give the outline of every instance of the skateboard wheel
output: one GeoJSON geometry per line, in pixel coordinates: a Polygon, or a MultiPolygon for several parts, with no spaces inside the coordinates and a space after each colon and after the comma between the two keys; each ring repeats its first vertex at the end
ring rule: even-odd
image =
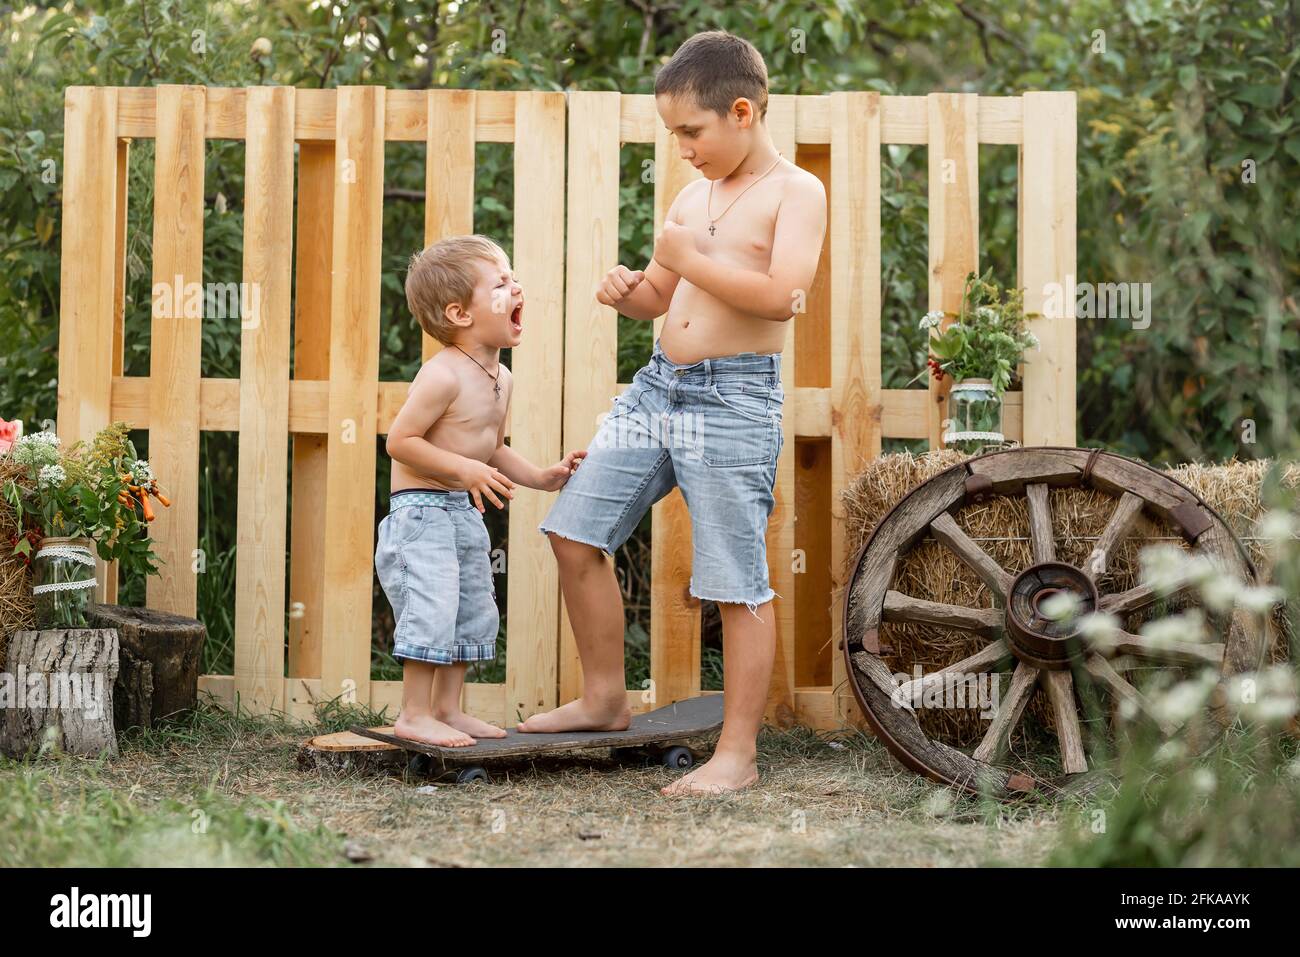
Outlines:
{"type": "Polygon", "coordinates": [[[481,767],[476,766],[463,768],[457,772],[456,779],[456,784],[466,784],[476,782],[481,782],[485,783],[489,781],[489,777],[485,769],[481,767]]]}
{"type": "Polygon", "coordinates": [[[694,757],[689,748],[678,746],[666,750],[663,755],[662,762],[665,767],[672,769],[683,769],[691,767],[694,763],[694,757]]]}
{"type": "Polygon", "coordinates": [[[413,776],[426,777],[431,773],[432,767],[432,760],[430,756],[422,753],[413,753],[410,757],[407,764],[407,769],[413,776]]]}

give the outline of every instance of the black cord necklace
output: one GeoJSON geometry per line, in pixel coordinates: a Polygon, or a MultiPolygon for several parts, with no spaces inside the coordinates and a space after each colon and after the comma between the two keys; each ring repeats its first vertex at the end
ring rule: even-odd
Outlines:
{"type": "Polygon", "coordinates": [[[494,394],[497,399],[500,399],[501,389],[498,379],[500,374],[500,365],[498,368],[498,372],[495,377],[471,355],[454,343],[452,345],[468,357],[486,373],[494,382],[494,394]]]}

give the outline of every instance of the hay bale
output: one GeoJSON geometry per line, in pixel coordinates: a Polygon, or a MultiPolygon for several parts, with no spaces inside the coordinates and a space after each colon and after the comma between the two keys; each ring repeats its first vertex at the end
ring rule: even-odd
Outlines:
{"type": "MultiPolygon", "coordinates": [[[[7,646],[15,632],[35,629],[35,614],[30,571],[21,557],[11,555],[12,548],[9,543],[18,532],[16,515],[7,501],[0,497],[0,671],[5,668],[7,646]]],[[[0,488],[5,487],[10,480],[24,480],[25,470],[6,456],[0,458],[0,488]]]]}
{"type": "MultiPolygon", "coordinates": [[[[854,572],[853,559],[879,520],[912,489],[969,457],[948,449],[915,456],[909,453],[884,455],[860,472],[842,494],[841,503],[846,519],[846,583],[854,572]]],[[[1182,465],[1165,471],[1200,495],[1242,539],[1263,580],[1267,579],[1267,555],[1262,543],[1251,540],[1263,511],[1259,500],[1260,484],[1269,462],[1232,462],[1212,466],[1182,465]]],[[[991,607],[993,598],[982,581],[948,549],[929,539],[917,543],[897,565],[893,588],[911,596],[967,607],[991,607]]],[[[961,507],[955,515],[957,523],[1009,572],[1016,573],[1032,563],[1025,499],[995,496],[961,507]]],[[[890,671],[912,675],[917,664],[924,673],[946,666],[976,652],[985,641],[969,633],[921,625],[883,622],[879,633],[882,644],[894,650],[883,658],[890,671]]],[[[1058,559],[1081,567],[1114,510],[1115,498],[1089,488],[1052,488],[1049,494],[1058,559]]],[[[1186,549],[1182,536],[1164,522],[1144,515],[1133,533],[1109,559],[1105,581],[1113,591],[1137,585],[1139,548],[1153,538],[1186,549]]],[[[956,747],[977,744],[987,726],[975,709],[920,709],[917,716],[926,735],[956,747]]],[[[1028,713],[1036,720],[1024,723],[1019,735],[1054,728],[1045,695],[1036,695],[1028,713]]],[[[1291,466],[1285,479],[1292,488],[1300,484],[1300,466],[1291,466]]],[[[1285,614],[1280,608],[1275,616],[1279,634],[1287,635],[1285,614]]],[[[1274,658],[1284,657],[1290,641],[1282,640],[1274,647],[1274,658]]],[[[1132,616],[1130,621],[1136,629],[1142,617],[1132,616]]]]}

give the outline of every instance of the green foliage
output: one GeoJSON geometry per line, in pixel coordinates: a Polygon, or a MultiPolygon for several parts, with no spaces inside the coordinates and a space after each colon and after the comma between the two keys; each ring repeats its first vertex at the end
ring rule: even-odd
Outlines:
{"type": "MultiPolygon", "coordinates": [[[[966,277],[961,309],[955,321],[930,341],[933,365],[956,380],[979,378],[991,380],[994,391],[1000,395],[1006,390],[1025,350],[1039,345],[1037,339],[1026,329],[1022,290],[1013,289],[1006,292],[993,280],[991,268],[981,277],[972,272],[966,277]]],[[[931,311],[920,321],[921,328],[935,328],[943,321],[944,313],[931,311]]]]}

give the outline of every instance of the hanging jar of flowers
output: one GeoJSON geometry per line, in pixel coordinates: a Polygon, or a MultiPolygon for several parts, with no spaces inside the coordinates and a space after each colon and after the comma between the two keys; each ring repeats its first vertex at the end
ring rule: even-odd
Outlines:
{"type": "Polygon", "coordinates": [[[972,455],[989,445],[1002,445],[1005,441],[1003,426],[1004,394],[1012,382],[1025,351],[1039,346],[1037,338],[1027,329],[1021,290],[1013,289],[1005,292],[991,279],[991,269],[979,278],[973,271],[967,275],[960,314],[945,328],[941,325],[951,314],[938,311],[928,312],[920,322],[921,328],[931,330],[927,368],[936,379],[953,378],[943,437],[944,445],[972,455]]]}
{"type": "Polygon", "coordinates": [[[96,585],[96,558],[119,561],[123,570],[156,574],[155,557],[149,542],[148,523],[155,517],[147,498],[152,494],[165,506],[170,504],[158,488],[148,462],[137,458],[126,424],[118,422],[101,431],[90,445],[80,441],[65,450],[56,434],[45,431],[22,436],[0,452],[0,460],[7,464],[3,489],[4,505],[13,509],[19,531],[9,542],[13,554],[22,555],[31,568],[33,600],[38,629],[86,628],[85,610],[96,585]]]}

